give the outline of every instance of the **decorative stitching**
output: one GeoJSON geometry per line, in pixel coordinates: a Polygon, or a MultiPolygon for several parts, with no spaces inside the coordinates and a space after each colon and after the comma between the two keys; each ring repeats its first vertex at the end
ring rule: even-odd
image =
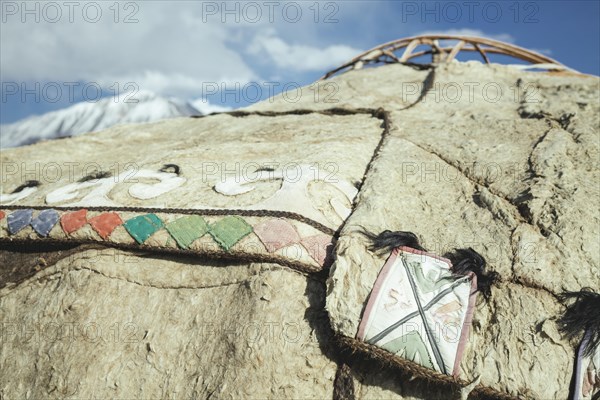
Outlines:
{"type": "Polygon", "coordinates": [[[34,240],[36,238],[12,237],[30,224],[44,242],[75,243],[97,243],[106,246],[127,249],[144,249],[207,255],[216,258],[237,258],[261,262],[275,262],[305,272],[316,272],[324,267],[334,240],[333,235],[320,232],[330,230],[317,224],[307,223],[305,218],[286,219],[287,212],[277,212],[278,218],[271,218],[272,212],[245,212],[239,214],[251,214],[251,216],[238,215],[230,210],[229,215],[213,210],[187,210],[178,217],[167,211],[148,212],[148,208],[139,208],[140,215],[131,215],[133,208],[115,209],[92,215],[100,210],[107,210],[103,207],[82,209],[62,208],[37,208],[19,209],[13,206],[6,208],[14,210],[8,217],[8,231],[0,230],[0,242],[34,240]],[[268,238],[272,238],[281,233],[282,228],[289,234],[286,240],[268,248],[262,243],[270,243],[268,238]],[[89,236],[89,231],[81,234],[72,235],[88,224],[101,238],[89,236]],[[303,223],[308,226],[301,231],[310,235],[302,238],[293,224],[303,223]],[[296,251],[285,252],[285,247],[296,246],[296,251]],[[281,254],[266,255],[274,251],[284,249],[281,254]],[[245,237],[244,247],[235,248],[245,237]],[[117,234],[113,234],[119,226],[124,228],[117,234]],[[60,231],[51,229],[59,223],[60,231]],[[130,241],[123,234],[129,235],[136,242],[130,241]],[[41,210],[34,219],[34,210],[41,210]],[[316,230],[311,236],[309,226],[316,230]],[[259,227],[259,235],[255,231],[254,226],[259,227]],[[205,218],[213,218],[210,223],[205,218]],[[269,227],[278,229],[270,231],[269,227]]]}
{"type": "MultiPolygon", "coordinates": [[[[469,327],[477,281],[476,275],[472,272],[460,278],[454,278],[450,272],[452,265],[447,261],[407,247],[398,247],[393,250],[376,281],[370,295],[358,329],[357,339],[366,341],[398,356],[402,356],[419,364],[430,367],[437,372],[458,375],[459,367],[457,361],[462,357],[465,334],[469,327]],[[422,337],[421,341],[405,335],[407,330],[402,326],[416,319],[420,330],[416,334],[422,337]],[[461,337],[458,342],[453,339],[448,339],[443,331],[435,333],[432,327],[435,322],[435,327],[456,327],[456,334],[461,337]],[[420,346],[421,342],[428,342],[430,347],[420,346]],[[446,350],[443,356],[439,346],[444,346],[446,350]],[[409,347],[407,341],[411,341],[415,348],[409,347]],[[447,298],[453,293],[453,299],[447,298]],[[427,362],[433,358],[435,362],[427,362]]],[[[409,331],[415,328],[407,326],[409,331]]]]}
{"type": "MultiPolygon", "coordinates": [[[[466,386],[468,383],[423,367],[415,363],[393,355],[386,351],[362,341],[338,335],[336,338],[341,351],[361,352],[385,365],[397,364],[413,374],[429,380],[435,378],[441,381],[466,386]]],[[[173,213],[194,216],[199,213],[205,216],[232,215],[255,217],[269,217],[293,220],[313,227],[327,235],[334,236],[335,231],[313,220],[291,212],[262,210],[239,210],[161,209],[130,207],[119,207],[118,212],[142,212],[173,213]]],[[[301,115],[315,113],[325,115],[344,115],[369,114],[383,121],[384,131],[358,188],[360,191],[373,166],[373,161],[378,155],[390,130],[390,114],[382,109],[359,109],[334,108],[326,110],[296,110],[280,112],[257,112],[235,111],[227,113],[213,113],[208,115],[223,114],[238,118],[252,115],[265,116],[301,115]]],[[[256,254],[250,255],[233,250],[229,252],[215,252],[161,247],[156,249],[162,253],[193,256],[200,254],[210,257],[243,261],[272,262],[289,267],[304,273],[317,274],[312,276],[320,277],[322,269],[273,254],[256,254]]],[[[60,238],[50,237],[41,239],[46,243],[61,245],[98,243],[98,240],[74,237],[60,238]]],[[[68,234],[76,231],[87,224],[86,210],[77,210],[71,214],[79,214],[78,224],[63,222],[62,218],[66,218],[66,214],[62,215],[61,222],[64,232],[68,234]],[[64,227],[72,227],[71,230],[64,227]]],[[[481,396],[481,398],[512,399],[512,397],[488,387],[479,385],[473,390],[472,395],[481,396]]],[[[127,243],[107,242],[102,242],[105,246],[132,251],[142,251],[153,250],[151,246],[127,243]]],[[[32,238],[18,238],[2,237],[2,226],[0,226],[0,243],[31,244],[32,238]]],[[[43,210],[47,208],[43,206],[18,206],[2,205],[5,210],[19,210],[26,208],[33,210],[43,210]]],[[[101,207],[86,207],[91,212],[117,210],[117,208],[101,207]]],[[[75,208],[63,207],[53,207],[58,211],[73,211],[75,208]]],[[[6,215],[0,210],[0,221],[6,215]]],[[[336,231],[341,232],[345,222],[336,231]]],[[[175,238],[168,228],[168,223],[165,229],[175,238]]],[[[183,242],[177,244],[182,247],[183,242]]]]}
{"type": "Polygon", "coordinates": [[[201,216],[195,215],[191,215],[182,217],[170,223],[165,226],[166,229],[181,248],[186,249],[197,239],[201,238],[203,236],[209,231],[209,227],[205,220],[201,216]]]}
{"type": "MultiPolygon", "coordinates": [[[[244,217],[277,217],[299,221],[307,225],[311,226],[328,235],[334,236],[335,232],[334,230],[316,221],[296,213],[286,211],[266,210],[250,210],[228,209],[200,209],[172,208],[127,207],[108,207],[102,206],[100,207],[84,207],[89,211],[109,211],[128,212],[151,213],[177,214],[215,216],[219,216],[236,215],[244,217]]],[[[27,206],[5,205],[0,205],[3,210],[20,210],[24,209],[41,210],[48,209],[48,206],[27,206]]],[[[65,207],[57,206],[52,208],[58,211],[73,211],[80,210],[80,207],[65,207]]]]}
{"type": "Polygon", "coordinates": [[[236,216],[227,216],[210,226],[209,233],[222,248],[227,251],[242,239],[253,231],[253,228],[241,218],[236,216]]]}
{"type": "Polygon", "coordinates": [[[59,220],[59,215],[56,211],[52,209],[47,209],[49,210],[44,210],[39,213],[38,216],[31,221],[31,225],[38,234],[43,237],[47,236],[49,233],[59,220]]]}
{"type": "Polygon", "coordinates": [[[61,226],[63,230],[66,234],[70,234],[78,230],[88,223],[87,218],[87,209],[82,209],[80,210],[63,214],[61,217],[61,226]]]}
{"type": "MultiPolygon", "coordinates": [[[[391,332],[404,324],[411,319],[419,315],[420,315],[419,310],[409,314],[397,322],[382,331],[367,341],[372,344],[376,343],[385,337],[391,332]]],[[[457,281],[434,297],[430,302],[423,307],[423,311],[427,311],[433,306],[441,299],[452,291],[457,285],[462,283],[462,281],[457,281]]]]}
{"type": "Polygon", "coordinates": [[[115,212],[108,212],[110,213],[105,213],[90,219],[88,221],[94,230],[106,241],[113,231],[119,226],[123,224],[121,217],[115,212]]]}
{"type": "Polygon", "coordinates": [[[298,233],[292,224],[281,218],[271,219],[255,226],[254,231],[255,233],[267,249],[271,253],[289,245],[300,242],[301,239],[298,233]]]}
{"type": "Polygon", "coordinates": [[[138,243],[143,244],[150,236],[163,227],[162,221],[154,214],[150,213],[150,214],[143,215],[132,218],[126,221],[123,225],[128,232],[138,243]]]}
{"type": "Polygon", "coordinates": [[[325,262],[327,256],[332,250],[331,248],[332,244],[329,236],[323,235],[314,235],[302,239],[300,243],[307,249],[312,258],[321,264],[325,262]]]}
{"type": "Polygon", "coordinates": [[[21,210],[18,210],[10,214],[7,219],[8,223],[8,228],[11,235],[13,235],[17,233],[29,225],[30,225],[32,219],[33,213],[33,209],[25,209],[21,210]]]}
{"type": "Polygon", "coordinates": [[[432,331],[428,324],[427,319],[424,313],[423,307],[421,303],[414,279],[411,273],[404,257],[400,254],[400,260],[403,265],[411,287],[415,301],[417,305],[421,319],[425,327],[425,332],[428,339],[431,347],[434,353],[435,358],[438,365],[441,369],[443,373],[448,373],[444,362],[441,356],[440,351],[435,341],[432,337],[432,331]]]}

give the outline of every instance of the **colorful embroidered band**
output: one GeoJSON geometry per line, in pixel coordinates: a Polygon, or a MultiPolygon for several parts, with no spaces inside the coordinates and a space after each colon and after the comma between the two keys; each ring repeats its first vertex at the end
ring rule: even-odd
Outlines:
{"type": "Polygon", "coordinates": [[[113,247],[118,247],[168,250],[203,254],[218,258],[239,258],[261,262],[277,262],[310,272],[321,270],[332,251],[333,231],[315,222],[291,213],[267,211],[213,210],[165,210],[124,208],[120,209],[93,208],[83,209],[27,207],[5,207],[0,212],[0,242],[30,240],[104,244],[113,247]]]}

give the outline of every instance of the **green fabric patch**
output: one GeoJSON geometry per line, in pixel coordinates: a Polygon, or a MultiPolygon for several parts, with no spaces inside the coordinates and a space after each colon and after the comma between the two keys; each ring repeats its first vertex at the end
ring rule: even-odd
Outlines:
{"type": "Polygon", "coordinates": [[[420,334],[416,331],[412,331],[385,344],[382,347],[394,354],[398,354],[403,358],[413,361],[429,369],[435,369],[427,348],[420,334]]]}
{"type": "Polygon", "coordinates": [[[128,220],[123,224],[125,228],[129,233],[138,243],[143,244],[150,236],[163,227],[162,221],[154,214],[145,214],[147,215],[138,216],[128,220]]]}
{"type": "Polygon", "coordinates": [[[189,216],[185,216],[167,224],[165,228],[176,241],[181,248],[186,249],[197,239],[205,235],[209,229],[207,222],[201,216],[195,215],[191,215],[189,216]]]}
{"type": "Polygon", "coordinates": [[[430,271],[427,276],[424,275],[422,267],[419,262],[411,262],[408,264],[418,285],[419,290],[423,292],[424,294],[428,294],[438,290],[445,285],[447,285],[451,276],[449,272],[440,272],[438,277],[435,271],[430,271]]]}
{"type": "Polygon", "coordinates": [[[238,242],[253,231],[253,228],[246,221],[239,217],[235,216],[228,216],[211,225],[209,232],[214,239],[221,247],[227,251],[238,242]]]}

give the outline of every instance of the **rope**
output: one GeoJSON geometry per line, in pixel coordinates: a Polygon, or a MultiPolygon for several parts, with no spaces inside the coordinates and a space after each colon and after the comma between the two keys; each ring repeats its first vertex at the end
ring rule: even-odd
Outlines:
{"type": "MultiPolygon", "coordinates": [[[[380,348],[352,338],[336,335],[334,342],[339,349],[339,358],[344,360],[338,366],[334,382],[333,400],[355,400],[354,382],[349,364],[357,360],[354,353],[358,353],[373,360],[381,366],[395,366],[413,375],[434,382],[448,384],[458,388],[468,386],[468,382],[428,369],[411,361],[399,357],[380,348]],[[343,355],[349,351],[353,353],[348,356],[343,355]]],[[[328,260],[323,268],[306,265],[277,255],[261,254],[249,254],[237,251],[223,252],[207,250],[202,251],[109,242],[99,242],[92,239],[58,239],[46,238],[38,241],[47,244],[59,244],[100,245],[139,253],[148,252],[195,256],[200,255],[215,259],[224,259],[233,261],[275,263],[308,275],[324,283],[333,260],[328,260]]],[[[85,209],[92,211],[112,211],[191,214],[200,214],[212,216],[225,215],[255,216],[260,217],[266,216],[290,218],[311,226],[337,239],[344,224],[336,231],[320,223],[293,212],[266,210],[229,210],[170,208],[165,209],[138,207],[85,207],[7,206],[0,205],[3,210],[14,210],[27,208],[36,210],[51,209],[67,211],[85,209]]],[[[229,115],[233,117],[243,117],[255,115],[268,117],[314,114],[343,116],[348,115],[366,114],[382,120],[384,129],[382,136],[366,168],[359,190],[371,172],[373,163],[378,156],[391,128],[390,114],[381,108],[377,109],[360,108],[356,109],[340,108],[333,108],[324,110],[300,109],[282,112],[266,111],[232,111],[191,117],[200,119],[210,115],[229,115]]],[[[474,388],[469,397],[475,399],[512,400],[516,398],[480,384],[474,388]]],[[[8,238],[0,238],[0,249],[8,248],[12,245],[30,245],[32,240],[25,238],[8,238]]],[[[327,74],[324,79],[353,63],[351,62],[327,74]]],[[[389,57],[390,50],[381,51],[389,57]]],[[[481,54],[485,57],[484,51],[477,47],[481,54]]]]}
{"type": "MultiPolygon", "coordinates": [[[[305,274],[320,273],[323,269],[298,262],[292,261],[282,256],[265,254],[250,254],[238,251],[221,252],[212,250],[199,250],[171,248],[134,244],[129,244],[110,242],[102,242],[91,239],[63,239],[45,238],[35,241],[46,244],[55,245],[73,244],[82,245],[96,245],[129,251],[140,252],[151,252],[155,253],[194,256],[202,255],[212,259],[218,259],[234,261],[266,263],[275,263],[295,270],[305,274]]],[[[11,244],[24,245],[31,244],[31,239],[4,237],[0,239],[0,249],[3,249],[3,244],[11,244]]]]}
{"type": "Polygon", "coordinates": [[[106,206],[86,207],[65,207],[59,206],[55,207],[43,206],[28,206],[18,205],[4,206],[0,205],[0,208],[4,210],[15,210],[26,209],[41,210],[52,209],[62,211],[75,211],[83,209],[90,211],[94,211],[103,212],[108,211],[129,212],[173,214],[217,216],[230,215],[238,215],[248,217],[273,217],[293,219],[311,226],[326,234],[333,236],[336,231],[316,221],[293,212],[270,210],[261,210],[211,209],[162,208],[138,207],[110,207],[106,206]]]}
{"type": "Polygon", "coordinates": [[[338,365],[334,382],[333,400],[354,400],[355,398],[354,383],[350,368],[346,363],[343,363],[338,365]]]}
{"type": "Polygon", "coordinates": [[[228,115],[234,117],[260,116],[269,117],[274,117],[290,115],[299,115],[318,114],[330,116],[342,116],[357,115],[361,114],[370,115],[376,118],[383,119],[383,117],[381,113],[382,109],[360,108],[347,108],[336,107],[322,110],[304,109],[297,109],[285,111],[248,111],[238,110],[223,112],[215,112],[203,115],[195,115],[190,117],[196,119],[218,115],[228,115]]]}
{"type": "MultiPolygon", "coordinates": [[[[416,377],[433,382],[443,383],[458,389],[468,386],[469,382],[446,375],[424,367],[411,361],[397,356],[389,352],[378,347],[353,338],[340,335],[336,338],[340,345],[349,349],[353,353],[358,352],[365,355],[379,364],[379,365],[391,367],[398,367],[416,377]]],[[[498,391],[490,387],[482,385],[478,385],[470,393],[469,398],[487,400],[514,400],[518,398],[509,395],[498,391]]]]}

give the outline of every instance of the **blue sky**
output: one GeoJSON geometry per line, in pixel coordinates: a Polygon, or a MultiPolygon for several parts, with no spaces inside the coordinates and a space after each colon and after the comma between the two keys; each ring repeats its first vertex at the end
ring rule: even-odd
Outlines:
{"type": "Polygon", "coordinates": [[[66,107],[75,102],[96,100],[109,96],[121,101],[116,92],[129,89],[142,90],[193,101],[210,109],[220,105],[237,108],[282,89],[311,83],[325,72],[361,52],[384,42],[426,32],[441,32],[488,36],[542,52],[579,72],[600,75],[600,1],[588,1],[334,1],[243,2],[229,1],[82,1],[68,7],[65,2],[29,1],[25,10],[21,1],[0,0],[1,17],[0,34],[0,80],[2,84],[0,123],[10,123],[26,117],[66,107]],[[214,89],[223,87],[233,89],[225,94],[214,89]]]}

